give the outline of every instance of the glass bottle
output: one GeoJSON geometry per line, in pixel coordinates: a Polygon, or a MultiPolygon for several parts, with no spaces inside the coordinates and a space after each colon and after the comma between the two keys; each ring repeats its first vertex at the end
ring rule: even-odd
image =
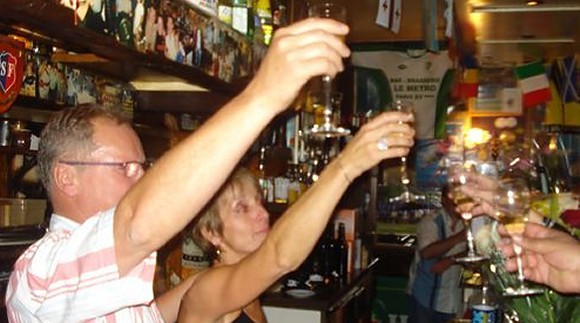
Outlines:
{"type": "Polygon", "coordinates": [[[272,37],[273,32],[272,19],[272,12],[271,7],[270,0],[255,0],[255,5],[254,7],[256,14],[259,18],[263,36],[263,40],[266,45],[269,45],[272,37]]]}
{"type": "Polygon", "coordinates": [[[184,280],[189,277],[209,267],[209,258],[203,251],[194,241],[192,235],[192,230],[186,229],[183,236],[182,245],[181,272],[181,278],[184,280]]]}
{"type": "Polygon", "coordinates": [[[232,1],[230,0],[219,0],[218,3],[218,18],[223,22],[231,26],[232,24],[232,1]]]}
{"type": "Polygon", "coordinates": [[[248,2],[245,0],[233,0],[232,5],[232,27],[237,31],[244,35],[248,35],[248,25],[250,14],[248,8],[248,2]]]}
{"type": "Polygon", "coordinates": [[[337,248],[338,262],[338,274],[341,280],[346,280],[348,271],[348,245],[346,240],[345,231],[346,230],[344,222],[340,222],[338,228],[337,248]]]}
{"type": "Polygon", "coordinates": [[[322,272],[325,280],[328,281],[334,280],[336,273],[336,263],[335,259],[336,241],[334,237],[334,226],[330,223],[326,228],[321,243],[322,267],[322,272]]]}
{"type": "Polygon", "coordinates": [[[497,299],[493,292],[487,284],[483,284],[480,290],[477,290],[471,297],[469,301],[470,308],[471,312],[471,323],[496,323],[500,322],[499,317],[498,304],[497,299]]]}

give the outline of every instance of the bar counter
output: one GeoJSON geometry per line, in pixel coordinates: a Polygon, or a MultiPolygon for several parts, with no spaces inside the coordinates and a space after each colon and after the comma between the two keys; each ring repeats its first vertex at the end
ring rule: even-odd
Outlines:
{"type": "Polygon", "coordinates": [[[261,295],[260,300],[269,322],[286,323],[295,322],[308,323],[321,322],[326,323],[333,322],[370,322],[373,296],[373,276],[371,267],[349,273],[346,283],[329,285],[316,290],[315,295],[304,297],[294,297],[283,291],[268,291],[261,295]]]}

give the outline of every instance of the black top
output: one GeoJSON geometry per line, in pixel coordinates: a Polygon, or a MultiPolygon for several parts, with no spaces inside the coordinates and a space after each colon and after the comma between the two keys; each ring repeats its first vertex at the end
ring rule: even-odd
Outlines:
{"type": "Polygon", "coordinates": [[[250,317],[243,311],[241,311],[240,315],[231,323],[254,323],[250,317]]]}

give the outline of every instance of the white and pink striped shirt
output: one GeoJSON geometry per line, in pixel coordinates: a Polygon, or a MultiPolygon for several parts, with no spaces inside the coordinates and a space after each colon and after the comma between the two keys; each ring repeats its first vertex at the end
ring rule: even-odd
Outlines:
{"type": "Polygon", "coordinates": [[[15,264],[6,293],[6,302],[9,321],[14,323],[51,322],[164,322],[154,302],[152,286],[156,262],[156,252],[152,254],[125,276],[119,277],[114,248],[113,225],[114,208],[94,216],[80,224],[53,213],[47,234],[24,252],[15,264]]]}

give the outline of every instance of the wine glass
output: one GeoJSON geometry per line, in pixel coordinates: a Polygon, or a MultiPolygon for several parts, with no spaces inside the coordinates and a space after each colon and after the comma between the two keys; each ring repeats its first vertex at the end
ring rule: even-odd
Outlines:
{"type": "Polygon", "coordinates": [[[472,198],[461,191],[461,186],[466,184],[468,179],[468,174],[474,170],[469,163],[461,162],[451,164],[448,168],[448,179],[449,191],[455,204],[461,211],[460,215],[464,222],[467,238],[468,251],[466,256],[455,258],[456,262],[463,263],[468,263],[479,262],[487,259],[487,257],[476,253],[474,243],[474,238],[471,226],[471,222],[473,215],[466,206],[466,204],[473,204],[474,202],[472,198]]]}
{"type": "MultiPolygon", "coordinates": [[[[323,75],[321,79],[321,103],[324,108],[323,113],[323,121],[321,124],[315,123],[310,132],[315,135],[326,137],[335,137],[344,136],[350,134],[350,130],[336,125],[333,119],[334,112],[333,105],[332,84],[333,80],[331,76],[327,75],[323,75]]],[[[308,17],[316,17],[329,18],[346,23],[346,7],[341,4],[335,3],[331,1],[324,1],[324,2],[312,4],[308,9],[308,17]]]]}
{"type": "MultiPolygon", "coordinates": [[[[528,213],[531,202],[531,194],[526,181],[520,178],[507,178],[499,181],[494,197],[494,205],[497,211],[496,216],[499,222],[503,224],[506,230],[511,237],[521,236],[524,230],[526,222],[528,221],[528,213]]],[[[544,289],[535,287],[529,287],[526,285],[522,267],[522,247],[514,242],[513,248],[516,256],[517,270],[517,275],[519,286],[513,287],[507,287],[503,294],[506,296],[520,296],[538,294],[543,293],[544,289]]]]}

